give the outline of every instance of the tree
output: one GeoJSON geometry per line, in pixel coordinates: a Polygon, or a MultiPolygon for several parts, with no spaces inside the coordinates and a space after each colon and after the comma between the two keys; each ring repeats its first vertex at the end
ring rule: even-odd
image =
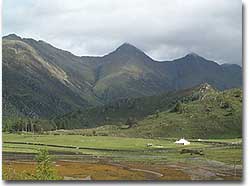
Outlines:
{"type": "Polygon", "coordinates": [[[136,118],[130,117],[129,117],[126,122],[126,125],[130,126],[128,127],[130,128],[136,124],[137,124],[137,122],[136,118]]]}
{"type": "Polygon", "coordinates": [[[177,102],[176,104],[170,112],[173,112],[182,113],[183,109],[181,102],[177,102]]]}
{"type": "Polygon", "coordinates": [[[36,157],[37,162],[35,178],[37,180],[56,180],[60,179],[56,174],[55,170],[53,168],[52,164],[51,159],[47,150],[45,149],[40,149],[38,155],[36,157]]]}
{"type": "Polygon", "coordinates": [[[158,118],[159,116],[160,111],[157,109],[155,112],[155,117],[158,118]]]}
{"type": "Polygon", "coordinates": [[[48,151],[45,149],[40,149],[38,154],[36,157],[37,164],[36,168],[35,173],[27,172],[22,170],[21,172],[17,172],[14,168],[9,166],[7,167],[2,167],[4,168],[3,173],[3,179],[6,180],[62,180],[62,177],[57,175],[55,171],[52,166],[51,160],[48,151]]]}

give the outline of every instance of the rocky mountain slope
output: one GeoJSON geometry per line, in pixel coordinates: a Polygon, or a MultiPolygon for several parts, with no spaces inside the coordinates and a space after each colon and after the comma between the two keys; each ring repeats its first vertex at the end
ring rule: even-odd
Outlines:
{"type": "Polygon", "coordinates": [[[114,51],[102,57],[96,57],[76,56],[66,51],[58,49],[43,41],[38,41],[31,39],[22,38],[13,34],[3,37],[3,115],[23,115],[31,117],[40,117],[47,118],[80,109],[88,108],[92,106],[99,106],[122,99],[156,95],[171,91],[176,91],[192,87],[206,82],[220,90],[242,87],[242,70],[240,66],[236,65],[220,65],[212,61],[206,59],[196,54],[189,54],[179,59],[159,62],[152,59],[142,51],[127,43],[123,44],[114,51]]]}

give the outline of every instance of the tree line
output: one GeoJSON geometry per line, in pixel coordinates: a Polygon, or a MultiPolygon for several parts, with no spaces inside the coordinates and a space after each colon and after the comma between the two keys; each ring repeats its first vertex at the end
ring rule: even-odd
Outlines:
{"type": "Polygon", "coordinates": [[[37,119],[22,117],[4,117],[3,120],[3,131],[6,132],[14,132],[12,133],[19,132],[26,132],[41,133],[44,131],[49,131],[58,129],[57,128],[55,123],[53,120],[37,119]]]}

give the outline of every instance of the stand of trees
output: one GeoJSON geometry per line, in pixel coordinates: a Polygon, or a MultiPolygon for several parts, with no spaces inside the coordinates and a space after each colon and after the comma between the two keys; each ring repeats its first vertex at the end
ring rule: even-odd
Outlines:
{"type": "Polygon", "coordinates": [[[54,122],[50,120],[39,119],[35,119],[20,117],[12,117],[10,118],[3,118],[3,131],[6,132],[14,132],[12,133],[19,132],[29,132],[40,133],[44,131],[56,130],[56,126],[54,122]]]}

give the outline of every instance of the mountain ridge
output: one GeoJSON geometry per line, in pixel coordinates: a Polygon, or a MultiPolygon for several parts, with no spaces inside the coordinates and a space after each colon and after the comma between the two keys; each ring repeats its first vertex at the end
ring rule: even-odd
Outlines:
{"type": "Polygon", "coordinates": [[[230,65],[220,65],[215,62],[206,59],[195,54],[189,54],[176,60],[161,62],[154,60],[142,51],[131,44],[125,43],[110,53],[101,57],[81,56],[77,56],[67,51],[59,49],[48,43],[40,40],[39,41],[29,38],[22,38],[16,35],[13,34],[3,37],[3,99],[6,105],[6,111],[11,104],[11,109],[16,108],[18,113],[24,113],[24,115],[33,112],[39,117],[48,117],[85,107],[102,105],[119,99],[128,98],[134,98],[155,95],[170,91],[181,90],[192,87],[206,82],[221,90],[233,88],[242,87],[242,71],[241,67],[230,65]],[[54,101],[50,99],[52,92],[48,94],[53,87],[59,87],[53,90],[58,93],[54,101]],[[41,111],[37,102],[46,105],[44,111],[41,111]],[[58,112],[52,113],[53,108],[59,108],[58,112]],[[58,107],[58,100],[65,107],[58,107]],[[29,95],[27,100],[23,95],[29,95]],[[28,105],[32,105],[32,109],[30,110],[28,105]]]}
{"type": "MultiPolygon", "coordinates": [[[[206,58],[194,52],[191,52],[172,60],[156,60],[134,45],[128,42],[124,42],[110,52],[109,52],[106,54],[96,56],[94,55],[77,55],[67,50],[61,49],[51,44],[46,41],[40,39],[36,40],[37,39],[21,37],[16,34],[12,33],[13,34],[9,34],[2,37],[4,39],[11,39],[16,40],[14,39],[25,40],[32,40],[37,42],[41,42],[51,46],[52,47],[62,51],[67,52],[71,54],[76,57],[85,58],[102,58],[109,55],[110,54],[115,52],[120,49],[127,48],[133,48],[138,51],[139,51],[144,54],[155,62],[163,63],[168,62],[170,62],[187,57],[194,57],[192,58],[198,57],[207,60],[206,58]]],[[[220,64],[214,61],[213,62],[221,66],[224,65],[235,65],[241,67],[240,65],[232,63],[224,63],[220,64]]],[[[209,60],[210,61],[211,61],[213,60],[209,60]]]]}

